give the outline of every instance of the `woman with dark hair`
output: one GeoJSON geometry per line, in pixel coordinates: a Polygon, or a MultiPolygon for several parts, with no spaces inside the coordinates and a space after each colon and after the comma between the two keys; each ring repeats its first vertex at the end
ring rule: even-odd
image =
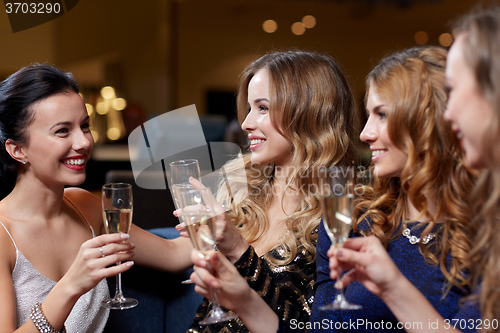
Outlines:
{"type": "MultiPolygon", "coordinates": [[[[225,170],[232,188],[240,187],[243,191],[234,191],[230,198],[225,191],[219,195],[220,201],[225,202],[231,207],[231,201],[236,204],[228,215],[241,232],[241,240],[230,256],[227,251],[221,250],[247,280],[253,295],[269,305],[276,314],[285,321],[293,320],[308,321],[314,296],[313,288],[316,270],[315,262],[317,230],[321,216],[317,187],[319,168],[332,166],[349,167],[356,159],[356,151],[354,146],[357,118],[354,100],[346,77],[338,64],[329,55],[300,51],[269,53],[249,65],[241,74],[237,98],[238,116],[242,127],[248,134],[251,153],[244,155],[246,174],[235,171],[238,166],[226,165],[225,170]]],[[[208,326],[201,326],[196,324],[210,312],[211,306],[208,300],[203,301],[190,332],[244,332],[253,329],[245,327],[241,319],[208,326]]]]}
{"type": "Polygon", "coordinates": [[[139,264],[168,271],[179,271],[189,266],[190,241],[183,239],[167,241],[132,225],[130,243],[128,234],[105,234],[100,199],[82,189],[64,187],[79,185],[85,180],[85,166],[94,145],[89,126],[89,117],[72,76],[53,66],[38,64],[23,68],[0,83],[0,324],[2,332],[57,332],[62,331],[95,333],[104,330],[109,311],[101,306],[101,302],[109,297],[105,278],[126,271],[133,265],[134,243],[140,248],[135,254],[135,259],[139,264]],[[174,257],[172,251],[178,251],[174,257]]]}

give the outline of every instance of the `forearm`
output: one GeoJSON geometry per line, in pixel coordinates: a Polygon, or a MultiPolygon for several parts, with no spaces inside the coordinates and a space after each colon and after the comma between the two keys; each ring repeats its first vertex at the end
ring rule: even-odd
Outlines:
{"type": "Polygon", "coordinates": [[[192,246],[189,239],[182,237],[170,240],[164,239],[138,227],[133,225],[130,232],[130,237],[129,242],[135,243],[135,255],[133,259],[139,265],[161,270],[175,273],[180,272],[192,266],[190,257],[192,246]]]}
{"type": "Polygon", "coordinates": [[[405,325],[406,332],[428,332],[432,327],[432,332],[461,332],[451,327],[447,329],[449,325],[445,325],[444,319],[418,289],[407,279],[402,275],[387,292],[383,293],[380,297],[391,310],[398,320],[405,325]]]}
{"type": "MultiPolygon", "coordinates": [[[[71,284],[67,283],[64,276],[53,288],[41,305],[43,313],[49,323],[58,331],[60,331],[80,296],[71,286],[71,284]]],[[[34,327],[32,320],[29,320],[28,326],[34,327]]],[[[30,306],[36,305],[34,304],[30,306]]]]}

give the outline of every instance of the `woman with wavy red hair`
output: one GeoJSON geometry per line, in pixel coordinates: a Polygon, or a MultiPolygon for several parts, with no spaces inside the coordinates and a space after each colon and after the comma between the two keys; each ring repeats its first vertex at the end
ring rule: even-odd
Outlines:
{"type": "Polygon", "coordinates": [[[456,39],[449,52],[446,73],[449,96],[445,119],[452,123],[452,128],[465,151],[467,165],[475,169],[483,170],[474,189],[471,193],[471,247],[464,265],[469,268],[472,285],[475,291],[472,301],[479,301],[482,316],[477,313],[464,313],[451,321],[442,317],[414,286],[401,274],[382,250],[379,242],[374,238],[350,242],[342,252],[330,251],[332,269],[340,264],[345,270],[355,266],[356,273],[343,280],[346,284],[356,279],[379,295],[401,321],[427,321],[435,323],[433,331],[470,331],[483,330],[489,332],[499,332],[500,302],[500,267],[499,263],[500,247],[498,240],[500,208],[500,152],[498,145],[500,134],[500,6],[473,12],[463,17],[456,26],[456,39]]]}
{"type": "MultiPolygon", "coordinates": [[[[364,186],[361,196],[356,200],[354,215],[360,217],[353,229],[355,236],[376,236],[386,248],[387,253],[408,280],[417,287],[445,318],[453,318],[459,310],[458,301],[468,293],[469,277],[464,270],[466,257],[471,247],[471,236],[468,226],[470,218],[468,194],[472,188],[475,177],[464,165],[463,154],[449,124],[443,118],[447,97],[444,77],[447,51],[439,47],[419,47],[403,51],[384,58],[367,77],[366,105],[368,120],[360,136],[361,140],[370,145],[374,183],[364,186]]],[[[368,323],[385,323],[385,328],[397,328],[398,321],[380,299],[358,282],[346,286],[345,295],[350,302],[363,305],[364,311],[337,311],[333,312],[317,311],[318,307],[334,300],[336,293],[330,275],[326,253],[331,244],[321,229],[318,238],[318,278],[316,284],[316,296],[311,321],[320,322],[325,319],[334,322],[356,322],[361,319],[368,323]]],[[[362,326],[355,328],[370,331],[378,329],[362,326]]]]}

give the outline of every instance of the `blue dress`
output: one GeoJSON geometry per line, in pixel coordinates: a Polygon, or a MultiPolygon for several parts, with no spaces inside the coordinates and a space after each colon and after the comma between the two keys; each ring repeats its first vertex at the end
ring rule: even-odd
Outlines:
{"type": "MultiPolygon", "coordinates": [[[[317,308],[332,302],[337,294],[337,290],[334,286],[335,282],[330,279],[327,252],[332,244],[324,228],[323,223],[320,223],[317,245],[317,279],[315,285],[315,296],[310,321],[305,323],[293,322],[280,322],[279,332],[305,331],[310,332],[404,332],[404,329],[383,301],[369,291],[360,282],[353,282],[344,290],[347,301],[364,306],[361,310],[322,311],[317,308]]],[[[460,300],[469,293],[453,287],[443,299],[443,290],[446,280],[439,267],[427,263],[420,252],[417,244],[411,244],[406,237],[402,236],[389,242],[387,250],[390,256],[398,268],[412,284],[417,287],[444,318],[449,320],[451,326],[458,323],[457,329],[466,332],[475,332],[474,326],[469,322],[481,319],[478,307],[470,304],[461,305],[460,300]]],[[[404,323],[408,325],[422,325],[423,330],[433,331],[435,323],[429,321],[422,323],[404,323]]],[[[368,218],[360,224],[360,229],[366,229],[371,222],[368,218]]],[[[420,231],[416,230],[411,233],[420,238],[420,231]]],[[[407,224],[410,229],[415,224],[407,224]]],[[[357,237],[361,234],[355,234],[351,236],[357,237]]]]}

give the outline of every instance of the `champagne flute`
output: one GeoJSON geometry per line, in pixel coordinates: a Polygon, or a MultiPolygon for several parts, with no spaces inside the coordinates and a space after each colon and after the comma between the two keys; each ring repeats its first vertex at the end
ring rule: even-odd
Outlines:
{"type": "MultiPolygon", "coordinates": [[[[102,204],[106,233],[129,233],[132,219],[133,208],[132,185],[124,183],[113,183],[102,186],[102,204]]],[[[121,273],[117,274],[116,292],[113,298],[106,300],[101,303],[103,307],[120,310],[133,308],[138,305],[138,301],[132,298],[127,298],[123,296],[121,285],[121,273]]]]}
{"type": "MultiPolygon", "coordinates": [[[[190,176],[200,180],[200,170],[198,160],[194,159],[186,159],[172,162],[169,164],[170,168],[171,192],[174,202],[175,209],[179,209],[178,198],[178,189],[180,188],[187,187],[192,188],[192,186],[189,182],[190,176]]],[[[183,284],[189,284],[193,282],[189,279],[180,282],[183,284]]],[[[179,221],[184,223],[183,217],[179,215],[179,221]]]]}
{"type": "Polygon", "coordinates": [[[189,180],[190,176],[200,180],[201,176],[198,160],[194,159],[187,159],[175,161],[170,163],[170,179],[172,185],[177,184],[181,184],[190,185],[189,180]]]}
{"type": "MultiPolygon", "coordinates": [[[[179,201],[182,211],[181,213],[184,218],[188,232],[194,248],[204,255],[207,262],[207,269],[213,274],[208,262],[209,255],[215,251],[216,237],[216,216],[215,209],[216,201],[209,188],[196,189],[183,187],[178,190],[179,201]]],[[[227,321],[238,317],[238,314],[225,312],[219,305],[215,289],[210,288],[213,296],[213,311],[208,317],[198,323],[202,325],[207,325],[227,321]]]]}
{"type": "MultiPolygon", "coordinates": [[[[170,181],[171,192],[174,202],[175,208],[179,209],[178,197],[177,190],[178,188],[187,187],[192,188],[192,186],[189,182],[190,176],[200,180],[200,170],[198,160],[194,159],[188,159],[184,160],[175,161],[170,163],[170,181]]],[[[184,223],[182,216],[179,216],[179,221],[184,223]]]]}
{"type": "MultiPolygon", "coordinates": [[[[334,167],[327,169],[328,173],[324,179],[328,185],[322,189],[326,190],[320,198],[320,202],[323,213],[323,220],[324,226],[331,241],[334,246],[340,248],[347,239],[352,226],[354,191],[354,168],[346,168],[346,169],[334,167]]],[[[344,294],[343,288],[339,288],[339,291],[335,298],[334,302],[323,306],[318,309],[323,310],[354,310],[361,309],[362,305],[353,304],[349,303],[344,294]]],[[[342,271],[339,265],[337,268],[337,281],[339,281],[342,275],[342,271]]]]}

